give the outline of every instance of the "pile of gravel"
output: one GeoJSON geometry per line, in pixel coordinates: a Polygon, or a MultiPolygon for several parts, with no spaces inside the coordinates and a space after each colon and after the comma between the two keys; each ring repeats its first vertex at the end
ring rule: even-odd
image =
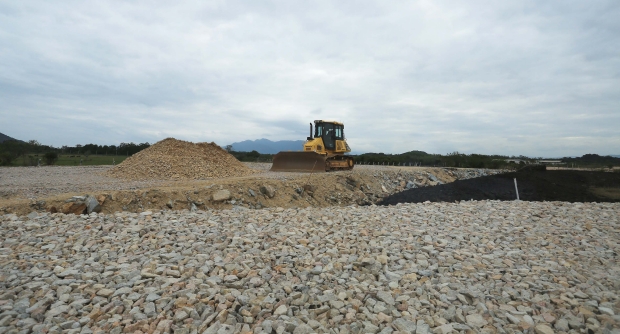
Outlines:
{"type": "Polygon", "coordinates": [[[364,207],[291,209],[158,212],[74,215],[32,213],[28,216],[0,215],[0,333],[28,332],[39,333],[355,333],[541,333],[566,332],[613,333],[620,319],[620,245],[620,203],[588,203],[467,201],[459,203],[410,204],[387,207],[364,207]]]}
{"type": "Polygon", "coordinates": [[[135,154],[110,170],[105,174],[114,177],[133,180],[156,179],[171,179],[175,180],[188,179],[194,180],[198,179],[245,176],[256,173],[239,161],[215,143],[194,143],[171,138],[167,138],[135,154]]]}

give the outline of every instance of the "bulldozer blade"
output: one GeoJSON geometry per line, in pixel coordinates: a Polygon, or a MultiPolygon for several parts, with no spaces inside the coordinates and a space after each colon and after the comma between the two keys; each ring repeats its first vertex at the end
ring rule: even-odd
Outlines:
{"type": "Polygon", "coordinates": [[[279,152],[274,156],[271,171],[288,172],[325,172],[325,162],[328,156],[312,152],[292,151],[290,152],[279,152]]]}

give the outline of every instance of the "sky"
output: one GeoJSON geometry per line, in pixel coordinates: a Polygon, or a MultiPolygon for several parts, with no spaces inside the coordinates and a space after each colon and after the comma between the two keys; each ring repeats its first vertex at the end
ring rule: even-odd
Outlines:
{"type": "Polygon", "coordinates": [[[0,0],[0,132],[15,138],[57,146],[83,144],[153,143],[168,137],[197,142],[215,142],[222,145],[250,139],[304,140],[311,122],[318,119],[343,121],[348,142],[355,152],[400,153],[415,150],[444,154],[452,152],[547,157],[620,154],[620,0],[514,1],[290,1],[86,1],[0,0]]]}

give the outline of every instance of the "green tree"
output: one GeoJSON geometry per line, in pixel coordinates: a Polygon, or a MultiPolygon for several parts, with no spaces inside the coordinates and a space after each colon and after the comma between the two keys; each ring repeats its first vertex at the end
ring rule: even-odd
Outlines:
{"type": "Polygon", "coordinates": [[[26,143],[15,140],[8,140],[0,143],[0,152],[4,152],[3,154],[2,163],[5,165],[11,165],[13,161],[20,157],[24,154],[24,164],[26,164],[25,159],[25,153],[27,152],[27,148],[28,144],[26,143]]]}
{"type": "Polygon", "coordinates": [[[249,158],[256,159],[260,157],[260,153],[255,150],[252,151],[247,154],[247,155],[249,158]]]}

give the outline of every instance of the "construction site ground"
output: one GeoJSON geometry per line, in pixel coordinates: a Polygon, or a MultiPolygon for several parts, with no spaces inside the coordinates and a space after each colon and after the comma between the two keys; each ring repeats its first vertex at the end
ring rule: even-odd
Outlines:
{"type": "Polygon", "coordinates": [[[28,214],[33,211],[48,211],[53,208],[59,211],[68,203],[79,201],[88,196],[98,198],[101,205],[101,212],[110,213],[121,211],[138,212],[149,210],[215,209],[280,207],[284,208],[342,206],[355,205],[437,202],[452,202],[466,200],[516,200],[514,182],[516,177],[521,200],[539,201],[594,202],[620,202],[620,173],[570,170],[525,171],[505,173],[495,170],[428,167],[410,167],[357,165],[353,171],[322,173],[301,173],[269,172],[270,163],[244,163],[255,172],[249,176],[213,178],[198,180],[169,180],[163,179],[129,180],[109,177],[110,166],[64,167],[53,166],[39,167],[17,167],[0,169],[0,213],[28,214]]]}
{"type": "Polygon", "coordinates": [[[270,163],[246,163],[255,173],[248,176],[175,181],[167,179],[128,180],[111,177],[107,173],[112,166],[64,167],[57,166],[0,168],[0,213],[28,214],[33,211],[60,210],[69,203],[82,200],[86,196],[92,196],[98,199],[103,213],[111,213],[120,211],[141,212],[148,210],[203,210],[209,208],[215,209],[280,207],[284,208],[362,205],[378,203],[386,196],[411,188],[417,188],[449,183],[459,179],[466,179],[500,173],[496,170],[440,168],[384,166],[356,166],[354,171],[322,173],[301,173],[269,172],[270,163]]]}

